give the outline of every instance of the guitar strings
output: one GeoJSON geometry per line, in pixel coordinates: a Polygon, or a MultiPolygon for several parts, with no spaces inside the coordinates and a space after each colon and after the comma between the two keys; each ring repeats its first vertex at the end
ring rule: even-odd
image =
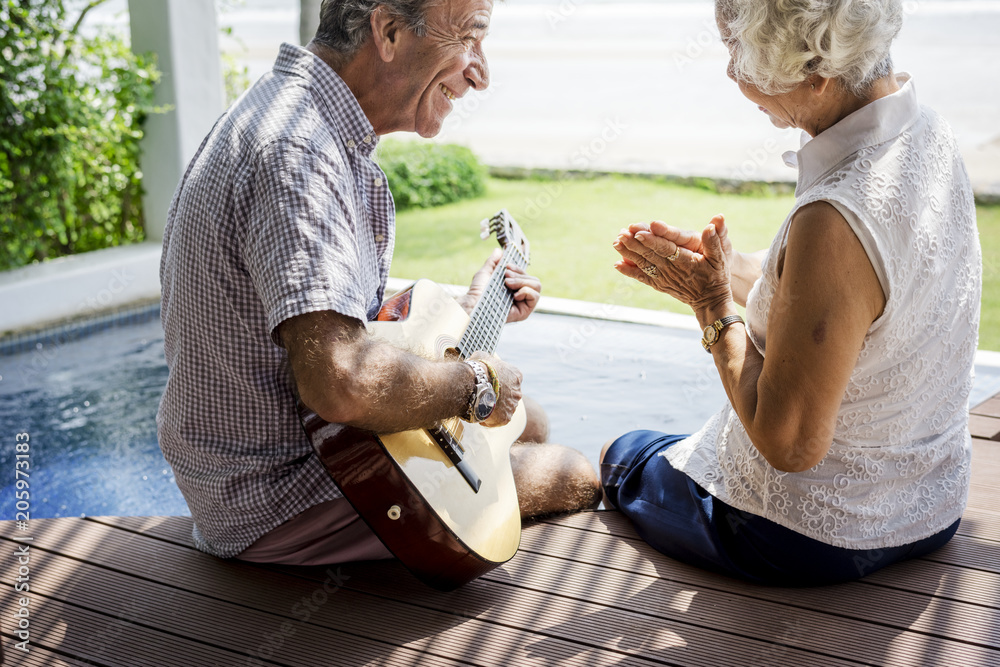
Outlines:
{"type": "Polygon", "coordinates": [[[470,322],[458,346],[460,356],[464,358],[473,351],[480,350],[492,354],[495,350],[508,314],[513,303],[513,292],[506,288],[504,271],[498,270],[510,264],[524,268],[527,264],[522,256],[511,244],[504,249],[498,268],[492,276],[470,318],[470,322]]]}

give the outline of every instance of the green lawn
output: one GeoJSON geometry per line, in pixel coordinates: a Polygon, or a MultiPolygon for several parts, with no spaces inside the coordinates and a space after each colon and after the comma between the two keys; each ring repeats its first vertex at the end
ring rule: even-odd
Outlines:
{"type": "MultiPolygon", "coordinates": [[[[690,313],[686,306],[620,276],[612,267],[618,256],[610,245],[621,227],[633,222],[657,219],[688,228],[702,228],[716,212],[725,214],[736,248],[749,251],[766,248],[792,205],[792,196],[723,195],[706,190],[636,178],[607,177],[594,180],[558,181],[509,180],[490,179],[486,196],[437,208],[404,211],[398,215],[398,236],[391,274],[407,278],[427,277],[443,283],[466,284],[495,244],[479,241],[478,221],[506,207],[522,227],[531,243],[531,272],[541,278],[547,295],[690,313]]],[[[984,255],[984,293],[980,348],[1000,350],[1000,207],[979,207],[979,219],[984,255]]]]}
{"type": "Polygon", "coordinates": [[[978,206],[977,214],[983,257],[983,290],[979,345],[981,349],[1000,350],[1000,206],[978,206]]]}

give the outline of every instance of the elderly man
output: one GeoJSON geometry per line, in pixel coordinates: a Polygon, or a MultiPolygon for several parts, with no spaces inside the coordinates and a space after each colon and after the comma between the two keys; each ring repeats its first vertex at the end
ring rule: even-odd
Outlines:
{"type": "MultiPolygon", "coordinates": [[[[326,420],[384,433],[426,427],[455,416],[477,419],[470,407],[482,386],[480,362],[428,361],[367,337],[364,323],[378,312],[392,257],[395,213],[384,175],[371,157],[380,135],[394,131],[414,131],[427,138],[438,133],[456,98],[487,87],[490,78],[482,46],[491,16],[491,0],[325,0],[316,39],[305,49],[283,44],[274,67],[219,119],[188,168],[169,211],[161,270],[166,353],[170,374],[158,417],[159,440],[195,520],[195,543],[208,553],[260,562],[319,564],[390,556],[350,507],[314,453],[298,421],[295,396],[326,420]]],[[[547,434],[544,412],[530,404],[527,428],[510,453],[523,516],[584,508],[600,498],[600,486],[592,467],[580,453],[562,446],[541,444],[547,434]]],[[[527,318],[539,299],[540,282],[519,269],[499,267],[496,253],[476,275],[461,304],[470,312],[493,270],[506,270],[506,284],[516,295],[509,321],[527,318]]],[[[520,372],[496,358],[480,354],[498,376],[501,397],[482,423],[495,427],[509,422],[520,394],[520,372]]]]}

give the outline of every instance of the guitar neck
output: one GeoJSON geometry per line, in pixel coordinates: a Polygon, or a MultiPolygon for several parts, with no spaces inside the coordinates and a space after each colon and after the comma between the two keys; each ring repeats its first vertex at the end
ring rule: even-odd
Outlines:
{"type": "Polygon", "coordinates": [[[513,293],[505,286],[505,267],[511,264],[526,269],[526,263],[521,255],[511,246],[507,246],[496,269],[471,315],[469,324],[458,346],[459,355],[464,359],[477,350],[493,354],[499,341],[499,337],[513,304],[513,293]]]}

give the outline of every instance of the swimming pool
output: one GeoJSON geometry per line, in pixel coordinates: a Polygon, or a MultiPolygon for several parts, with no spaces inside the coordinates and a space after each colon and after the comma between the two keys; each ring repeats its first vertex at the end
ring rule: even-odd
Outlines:
{"type": "MultiPolygon", "coordinates": [[[[14,434],[24,432],[31,434],[31,517],[36,518],[89,515],[188,515],[188,510],[156,442],[155,415],[167,375],[163,354],[163,333],[157,317],[143,323],[109,328],[80,340],[40,344],[17,354],[0,357],[0,467],[3,471],[0,519],[14,519],[14,434]]],[[[725,397],[711,358],[701,349],[698,332],[653,326],[538,313],[527,321],[506,328],[498,352],[525,372],[524,389],[545,407],[550,415],[552,440],[583,450],[595,464],[602,443],[635,427],[679,433],[693,432],[719,408],[725,397]]],[[[973,404],[1000,390],[1000,367],[979,367],[973,404]]]]}

